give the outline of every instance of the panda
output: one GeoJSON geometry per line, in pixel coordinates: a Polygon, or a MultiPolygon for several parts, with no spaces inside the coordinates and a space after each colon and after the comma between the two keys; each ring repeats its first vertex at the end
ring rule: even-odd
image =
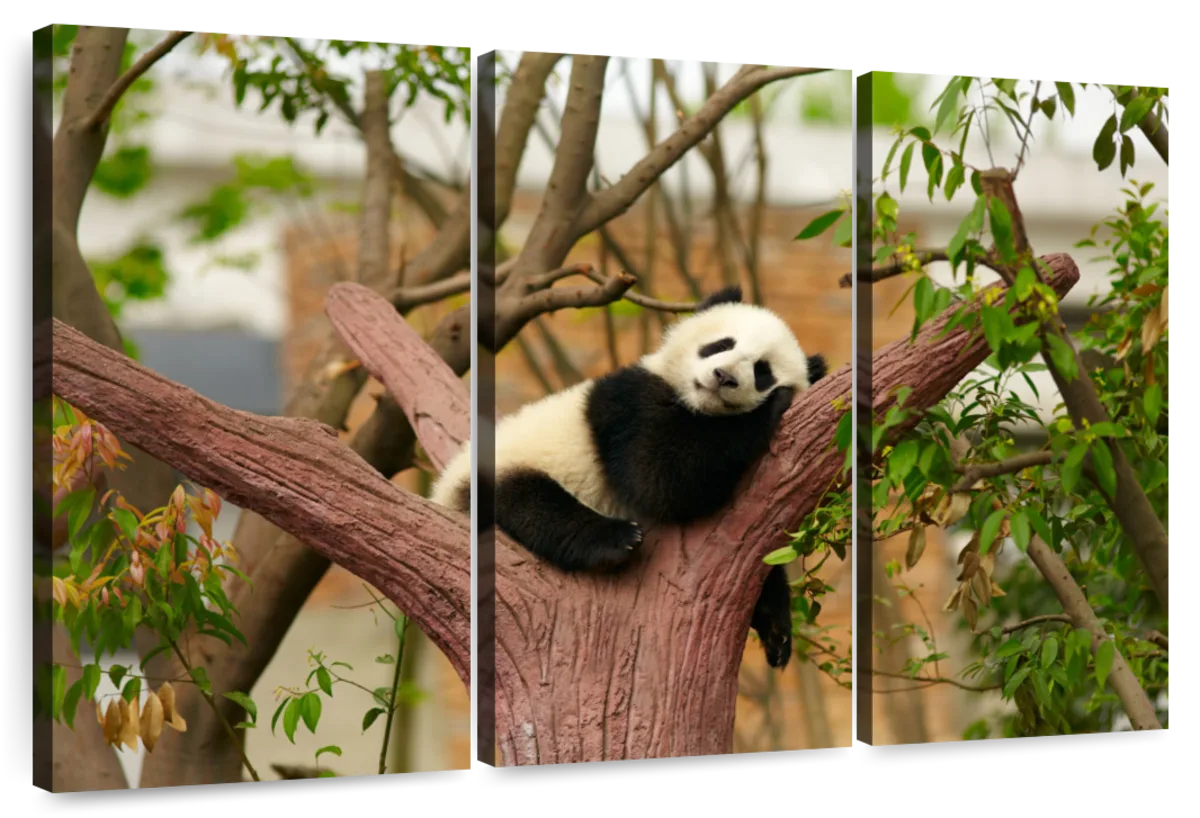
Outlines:
{"type": "MultiPolygon", "coordinates": [[[[729,502],[746,471],[767,451],[781,418],[796,394],[826,374],[823,355],[807,356],[786,324],[770,310],[743,302],[740,287],[723,288],[699,304],[693,314],[668,328],[659,348],[630,366],[545,397],[500,420],[495,431],[495,525],[541,559],[566,572],[619,572],[636,558],[646,527],[658,524],[680,525],[715,514],[729,502]]],[[[783,669],[791,655],[790,588],[782,565],[770,571],[751,620],[772,667],[783,669]]],[[[441,505],[469,513],[470,447],[464,447],[434,484],[431,499],[441,505]]]]}

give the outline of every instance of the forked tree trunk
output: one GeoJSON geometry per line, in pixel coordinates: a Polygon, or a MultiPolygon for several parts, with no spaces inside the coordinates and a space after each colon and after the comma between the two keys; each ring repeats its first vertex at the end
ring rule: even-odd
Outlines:
{"type": "MultiPolygon", "coordinates": [[[[726,512],[684,528],[664,527],[650,531],[639,564],[619,577],[568,576],[548,567],[502,536],[496,540],[496,735],[506,764],[529,764],[724,753],[732,751],[738,671],[753,608],[768,570],[761,558],[780,545],[837,480],[845,457],[833,444],[833,431],[850,404],[851,375],[847,365],[796,398],[771,446],[726,512]]],[[[300,419],[259,417],[215,404],[55,322],[54,391],[110,427],[123,441],[139,445],[227,499],[262,515],[381,590],[445,652],[465,684],[469,681],[469,530],[465,519],[397,488],[380,476],[319,423],[300,419]]],[[[442,464],[465,435],[467,405],[463,385],[384,300],[360,285],[339,284],[331,290],[327,309],[340,334],[401,404],[434,463],[442,464]]],[[[957,330],[937,339],[947,315],[926,326],[914,344],[896,343],[876,353],[874,387],[880,397],[900,383],[914,387],[909,407],[934,404],[987,356],[987,343],[957,330]]],[[[1079,277],[1073,261],[1062,255],[1047,257],[1053,286],[1064,294],[1079,277]]]]}

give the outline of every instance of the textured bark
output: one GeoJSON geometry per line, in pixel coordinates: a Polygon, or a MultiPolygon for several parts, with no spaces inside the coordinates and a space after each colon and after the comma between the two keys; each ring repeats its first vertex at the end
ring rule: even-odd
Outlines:
{"type": "MultiPolygon", "coordinates": [[[[470,575],[469,532],[462,517],[395,487],[339,442],[333,429],[308,418],[265,418],[219,405],[91,341],[64,324],[55,321],[54,391],[108,426],[122,440],[131,440],[233,503],[252,510],[379,589],[422,629],[443,652],[466,684],[470,674],[470,575]]],[[[423,342],[414,346],[395,339],[395,356],[419,359],[435,355],[423,342]]],[[[407,396],[396,395],[403,406],[407,396]]]]}

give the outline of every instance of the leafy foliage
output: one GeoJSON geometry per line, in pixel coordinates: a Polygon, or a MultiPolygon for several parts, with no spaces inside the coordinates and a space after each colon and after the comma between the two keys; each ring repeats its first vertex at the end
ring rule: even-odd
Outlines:
{"type": "MultiPolygon", "coordinates": [[[[1017,225],[1003,197],[986,193],[983,171],[962,160],[971,133],[990,138],[978,120],[990,113],[1009,123],[1021,147],[1015,165],[1023,162],[1034,116],[1073,116],[1079,83],[1027,84],[1000,78],[953,77],[933,104],[933,127],[902,124],[884,164],[873,202],[872,239],[875,265],[910,281],[895,309],[910,303],[914,316],[911,338],[936,316],[949,315],[943,334],[958,327],[985,339],[990,351],[984,367],[968,376],[941,402],[914,419],[904,405],[911,390],[901,387],[885,416],[875,418],[870,445],[875,457],[872,498],[875,540],[907,535],[905,559],[889,563],[885,578],[903,599],[918,594],[905,577],[922,559],[930,525],[970,537],[958,555],[953,591],[941,609],[972,635],[971,652],[954,683],[975,690],[995,690],[1014,706],[994,724],[1004,736],[1113,730],[1124,716],[1120,702],[1106,683],[1119,651],[1166,722],[1166,619],[1110,505],[1117,483],[1112,451],[1122,449],[1160,520],[1167,523],[1167,227],[1149,184],[1128,183],[1124,205],[1077,246],[1103,248],[1111,288],[1090,301],[1096,310],[1086,326],[1065,335],[1058,332],[1058,300],[1040,263],[1020,248],[1017,225]],[[926,172],[927,197],[968,195],[972,205],[943,254],[953,270],[953,284],[942,287],[924,269],[934,254],[916,250],[916,234],[898,235],[898,203],[886,189],[893,179],[903,191],[918,157],[926,172]],[[1074,419],[1060,403],[1047,418],[1012,391],[1021,382],[1038,396],[1034,375],[1051,365],[1068,381],[1090,378],[1110,419],[1097,425],[1074,419]],[[1051,589],[1024,553],[1035,535],[1059,553],[1104,626],[1104,637],[1073,627],[1051,589]],[[1040,430],[1039,462],[964,485],[962,470],[974,464],[1002,464],[1025,449],[1016,439],[1017,428],[1040,430]],[[976,280],[980,266],[1003,270],[1010,287],[983,287],[976,280]],[[904,423],[913,427],[897,437],[894,429],[904,423]]],[[[1123,176],[1136,159],[1128,133],[1150,111],[1165,123],[1165,89],[1104,86],[1112,95],[1115,114],[1101,127],[1093,156],[1102,171],[1120,154],[1123,176]]],[[[924,622],[901,622],[894,633],[876,633],[880,648],[913,635],[921,645],[903,672],[919,686],[946,681],[934,667],[951,657],[937,650],[928,616],[924,622]]],[[[991,736],[992,724],[987,719],[967,726],[964,739],[991,736]]]]}

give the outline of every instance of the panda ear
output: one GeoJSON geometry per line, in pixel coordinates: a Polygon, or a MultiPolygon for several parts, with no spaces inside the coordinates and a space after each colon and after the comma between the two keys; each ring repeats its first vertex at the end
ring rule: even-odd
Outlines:
{"type": "Polygon", "coordinates": [[[808,373],[808,379],[810,385],[823,378],[827,373],[827,363],[822,355],[817,354],[808,357],[807,361],[808,373]]]}
{"type": "Polygon", "coordinates": [[[740,286],[735,285],[733,286],[725,287],[709,296],[696,307],[695,312],[700,312],[711,307],[721,304],[728,303],[742,303],[742,291],[740,286]]]}

